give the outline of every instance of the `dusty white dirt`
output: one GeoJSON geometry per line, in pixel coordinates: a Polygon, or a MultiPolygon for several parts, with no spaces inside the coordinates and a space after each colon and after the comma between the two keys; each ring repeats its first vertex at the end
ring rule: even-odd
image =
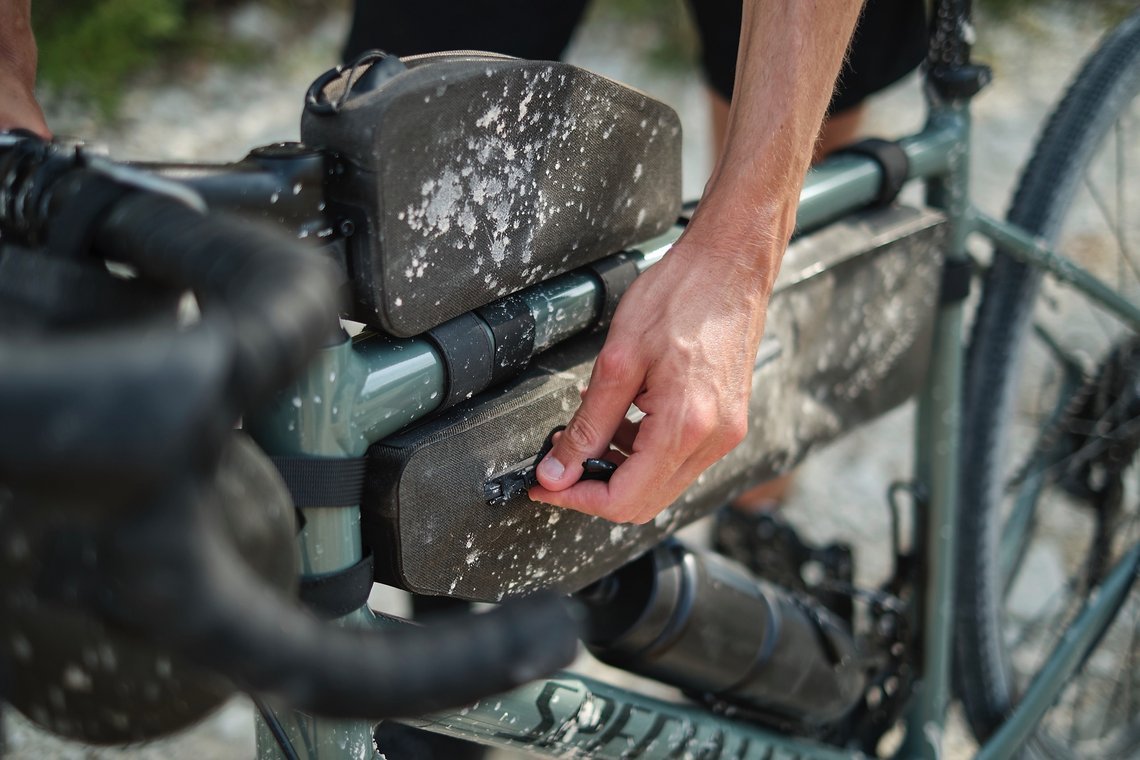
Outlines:
{"type": "MultiPolygon", "coordinates": [[[[126,94],[123,122],[113,126],[102,124],[73,104],[48,99],[48,119],[57,132],[82,136],[107,144],[114,156],[127,158],[228,160],[240,158],[250,147],[273,141],[296,139],[302,94],[311,78],[335,62],[346,19],[339,15],[318,26],[305,43],[292,49],[289,56],[250,73],[209,66],[191,82],[151,82],[126,94]]],[[[978,57],[994,65],[996,83],[978,99],[975,111],[977,146],[973,164],[973,185],[982,208],[1000,214],[1041,121],[1099,32],[1100,20],[1075,4],[1026,14],[994,26],[980,23],[978,57]]],[[[816,540],[843,537],[855,543],[860,579],[872,580],[886,573],[887,513],[884,504],[885,485],[908,474],[913,415],[908,405],[814,456],[799,472],[788,514],[816,540]]],[[[699,195],[711,157],[703,88],[695,75],[664,75],[644,64],[635,52],[653,30],[612,27],[596,20],[578,36],[569,60],[636,86],[676,107],[685,128],[685,187],[687,197],[699,195]]],[[[123,750],[95,749],[57,740],[34,729],[9,712],[5,719],[9,758],[237,758],[253,756],[253,736],[249,704],[238,699],[192,730],[158,743],[123,750]]],[[[912,77],[876,99],[865,131],[889,137],[917,130],[923,121],[918,81],[912,77]]],[[[250,7],[236,15],[233,27],[248,36],[272,39],[282,21],[265,10],[250,7]]],[[[972,753],[970,740],[956,719],[947,737],[945,757],[962,758],[972,753]]]]}

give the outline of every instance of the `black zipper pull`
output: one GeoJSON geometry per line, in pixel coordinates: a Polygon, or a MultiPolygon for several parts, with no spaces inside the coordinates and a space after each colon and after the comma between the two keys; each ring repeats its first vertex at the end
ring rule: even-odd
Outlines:
{"type": "MultiPolygon", "coordinates": [[[[553,439],[555,434],[564,430],[566,426],[557,426],[547,436],[537,455],[532,460],[528,459],[489,479],[484,485],[484,496],[488,504],[496,505],[505,503],[515,496],[523,494],[538,483],[535,473],[537,466],[553,447],[553,439]]],[[[616,469],[617,465],[604,459],[588,458],[583,463],[583,474],[579,480],[608,481],[616,469]]]]}

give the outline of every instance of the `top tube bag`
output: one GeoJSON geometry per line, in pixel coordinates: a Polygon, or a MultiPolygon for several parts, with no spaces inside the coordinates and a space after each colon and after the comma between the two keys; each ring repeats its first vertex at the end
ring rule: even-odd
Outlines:
{"type": "Polygon", "coordinates": [[[334,156],[325,190],[333,213],[352,222],[346,244],[353,294],[353,318],[395,336],[410,337],[501,297],[663,233],[678,218],[681,191],[680,122],[673,109],[629,87],[567,64],[523,60],[489,53],[461,52],[398,59],[373,52],[348,69],[330,72],[313,83],[302,119],[302,141],[334,156]]]}

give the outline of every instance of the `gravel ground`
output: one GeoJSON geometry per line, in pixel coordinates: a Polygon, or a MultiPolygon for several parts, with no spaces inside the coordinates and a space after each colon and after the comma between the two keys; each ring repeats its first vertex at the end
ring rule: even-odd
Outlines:
{"type": "MultiPolygon", "coordinates": [[[[246,74],[208,66],[189,82],[153,82],[132,89],[125,97],[124,120],[113,126],[99,123],[74,104],[48,99],[49,120],[56,132],[78,135],[107,144],[114,156],[147,159],[238,159],[248,148],[271,141],[296,139],[301,95],[312,77],[334,62],[346,19],[336,14],[283,57],[246,74]]],[[[1076,5],[1025,14],[981,32],[978,57],[994,64],[996,83],[979,99],[975,110],[977,138],[972,183],[982,208],[1000,214],[1042,118],[1099,32],[1099,20],[1076,5]]],[[[799,472],[789,514],[815,540],[842,536],[855,542],[860,579],[870,581],[885,574],[887,558],[882,550],[887,528],[883,491],[888,482],[905,477],[909,470],[913,414],[907,405],[814,456],[799,472]]],[[[690,198],[699,194],[711,158],[703,88],[694,76],[664,75],[642,63],[636,52],[652,36],[652,30],[619,28],[596,21],[575,42],[570,60],[641,88],[673,105],[681,113],[685,129],[685,191],[690,198]]],[[[249,704],[238,698],[196,728],[164,741],[125,750],[94,749],[56,740],[39,732],[9,712],[5,719],[9,758],[242,758],[254,754],[249,704]]],[[[916,130],[923,122],[918,82],[912,77],[877,98],[865,131],[889,137],[916,130]]],[[[276,39],[284,28],[281,20],[266,10],[251,6],[235,15],[232,25],[236,32],[257,39],[276,39]]],[[[955,714],[947,737],[946,758],[962,758],[972,754],[972,745],[955,714]]]]}

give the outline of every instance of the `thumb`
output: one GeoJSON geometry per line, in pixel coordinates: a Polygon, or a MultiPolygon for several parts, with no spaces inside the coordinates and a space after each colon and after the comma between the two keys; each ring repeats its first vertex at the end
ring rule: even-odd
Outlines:
{"type": "Polygon", "coordinates": [[[541,485],[551,491],[564,490],[578,481],[583,473],[584,459],[598,457],[607,450],[629,407],[642,385],[644,374],[628,364],[619,364],[608,358],[604,349],[595,364],[588,389],[581,404],[564,431],[556,436],[551,450],[537,467],[536,476],[541,485]]]}

